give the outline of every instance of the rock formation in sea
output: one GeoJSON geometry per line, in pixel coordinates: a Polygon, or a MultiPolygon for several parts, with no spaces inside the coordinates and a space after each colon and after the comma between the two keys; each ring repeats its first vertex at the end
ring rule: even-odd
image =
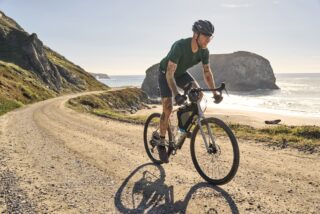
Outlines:
{"type": "Polygon", "coordinates": [[[110,78],[107,74],[101,73],[93,73],[91,72],[89,73],[97,79],[110,79],[110,78]]]}

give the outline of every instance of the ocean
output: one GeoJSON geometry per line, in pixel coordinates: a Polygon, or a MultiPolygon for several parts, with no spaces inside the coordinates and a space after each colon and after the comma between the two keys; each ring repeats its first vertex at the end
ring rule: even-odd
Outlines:
{"type": "MultiPolygon", "coordinates": [[[[317,117],[320,119],[320,73],[276,73],[276,84],[282,89],[278,90],[259,90],[248,92],[229,92],[229,96],[224,95],[223,103],[219,104],[219,108],[237,109],[276,113],[291,115],[305,115],[317,117]]],[[[100,79],[100,81],[111,87],[132,86],[140,87],[144,79],[145,75],[130,75],[126,76],[110,76],[110,79],[100,79]]],[[[210,102],[210,93],[207,93],[207,104],[209,108],[218,106],[210,102]]]]}
{"type": "Polygon", "coordinates": [[[132,86],[141,87],[143,81],[145,77],[145,75],[109,75],[110,79],[97,79],[101,82],[111,87],[115,87],[132,86]]]}

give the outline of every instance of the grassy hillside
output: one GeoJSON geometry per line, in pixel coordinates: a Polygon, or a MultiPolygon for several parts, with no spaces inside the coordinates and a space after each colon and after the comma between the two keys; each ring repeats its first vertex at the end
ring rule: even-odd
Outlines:
{"type": "Polygon", "coordinates": [[[72,93],[84,91],[99,90],[106,90],[110,88],[95,79],[95,78],[80,67],[71,62],[64,57],[44,45],[38,38],[36,34],[29,34],[22,29],[15,21],[0,11],[0,115],[1,115],[24,104],[32,103],[68,93],[72,93]]]}
{"type": "Polygon", "coordinates": [[[38,80],[36,76],[32,73],[26,70],[25,70],[14,64],[0,61],[0,115],[5,113],[15,108],[22,106],[23,104],[27,104],[39,101],[53,97],[57,95],[57,94],[50,90],[38,80]]]}

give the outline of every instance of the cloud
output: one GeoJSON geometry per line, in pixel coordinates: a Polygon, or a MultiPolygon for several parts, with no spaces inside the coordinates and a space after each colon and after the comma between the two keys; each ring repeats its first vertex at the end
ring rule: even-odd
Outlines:
{"type": "Polygon", "coordinates": [[[229,3],[231,4],[226,3],[222,3],[221,6],[227,8],[247,8],[251,6],[251,5],[247,3],[243,4],[237,4],[231,3],[233,4],[229,3]]]}

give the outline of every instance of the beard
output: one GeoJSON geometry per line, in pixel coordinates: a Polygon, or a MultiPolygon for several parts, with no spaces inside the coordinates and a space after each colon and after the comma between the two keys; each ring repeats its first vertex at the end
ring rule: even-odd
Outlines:
{"type": "Polygon", "coordinates": [[[200,44],[200,48],[202,49],[206,49],[207,47],[208,46],[204,44],[200,44]]]}

